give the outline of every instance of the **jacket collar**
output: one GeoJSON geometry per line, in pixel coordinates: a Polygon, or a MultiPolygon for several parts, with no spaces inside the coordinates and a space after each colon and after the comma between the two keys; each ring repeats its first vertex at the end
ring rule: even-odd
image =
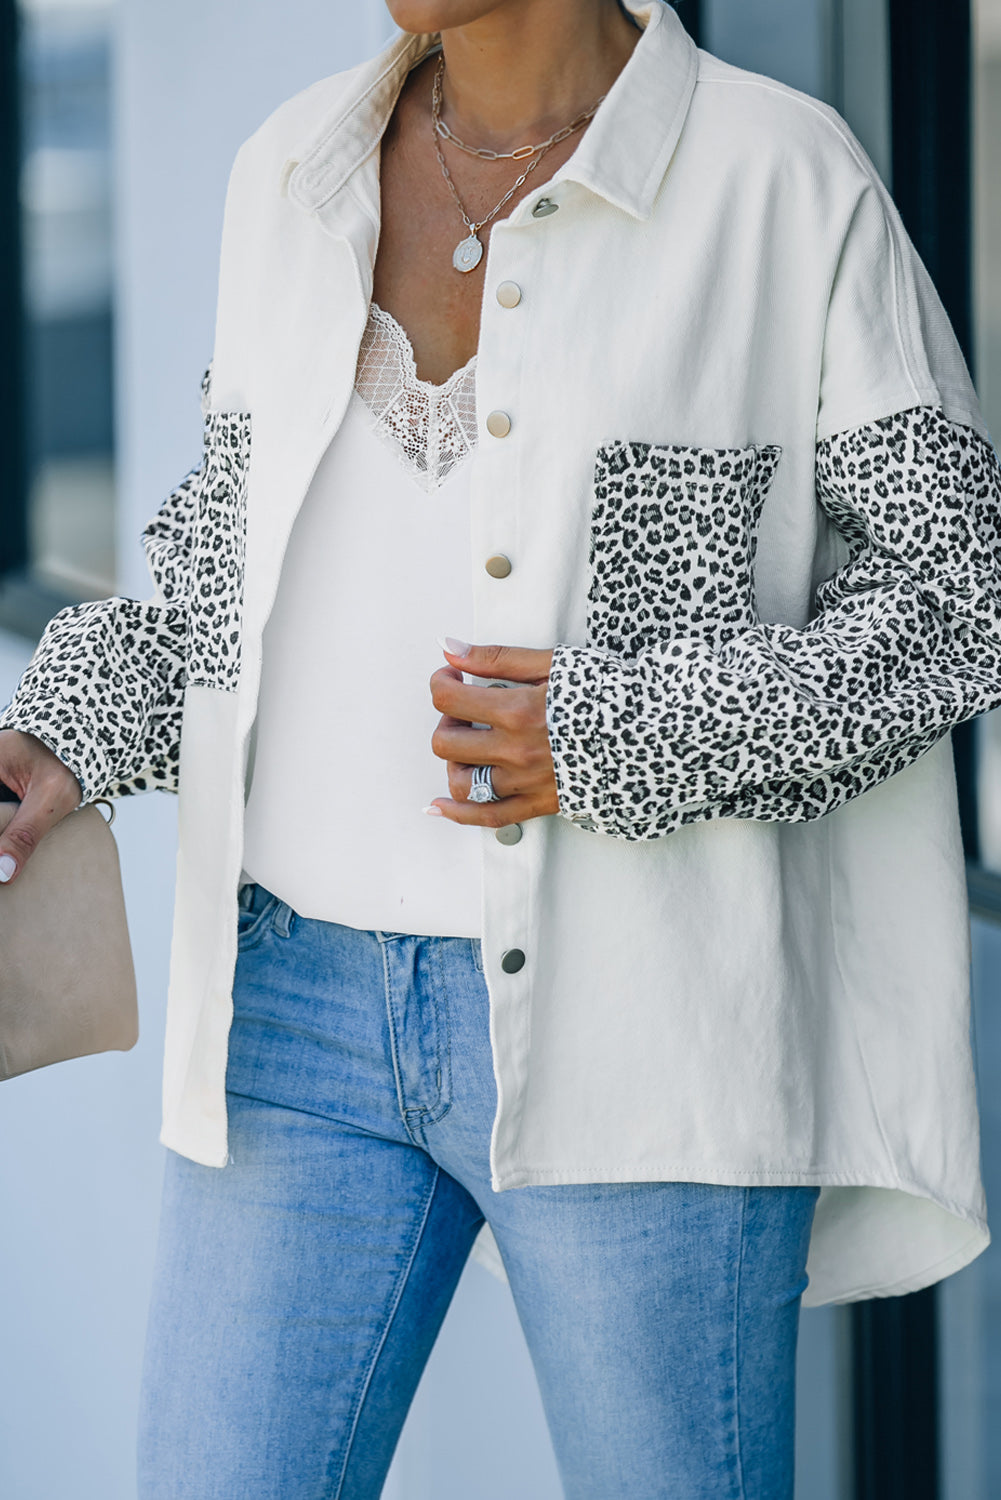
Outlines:
{"type": "MultiPolygon", "coordinates": [[[[624,0],[645,31],[576,150],[553,180],[576,182],[639,219],[648,217],[681,133],[694,90],[698,68],[697,50],[670,6],[663,0],[624,0]]],[[[407,74],[440,40],[437,35],[400,33],[383,53],[353,73],[350,94],[283,168],[282,185],[291,200],[312,214],[332,203],[377,148],[407,74]]],[[[516,221],[528,210],[524,202],[512,214],[516,221]]]]}

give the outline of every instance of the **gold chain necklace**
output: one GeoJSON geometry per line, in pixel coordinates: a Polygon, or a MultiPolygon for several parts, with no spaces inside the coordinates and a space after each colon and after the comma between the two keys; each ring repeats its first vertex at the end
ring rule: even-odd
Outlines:
{"type": "Polygon", "coordinates": [[[435,126],[437,134],[463,152],[487,161],[511,160],[518,161],[525,160],[558,144],[584,126],[592,119],[606,95],[602,95],[594,104],[552,135],[547,141],[537,145],[526,145],[509,152],[500,152],[487,148],[479,148],[471,146],[461,140],[440,116],[440,86],[443,75],[443,64],[440,60],[435,79],[435,86],[438,92],[438,112],[435,117],[435,126]]]}
{"type": "Polygon", "coordinates": [[[480,148],[469,147],[455,137],[441,119],[442,83],[444,72],[444,57],[440,56],[433,84],[431,112],[434,148],[443,176],[468,232],[455,248],[452,259],[453,267],[464,274],[473,271],[482,259],[483,246],[477,235],[510,200],[550,149],[586,125],[596,112],[605,96],[539,146],[522,147],[513,152],[499,153],[480,148]],[[481,221],[474,221],[469,217],[456,188],[441,150],[439,138],[447,139],[464,151],[487,160],[525,160],[529,156],[534,157],[496,206],[481,221]]]}

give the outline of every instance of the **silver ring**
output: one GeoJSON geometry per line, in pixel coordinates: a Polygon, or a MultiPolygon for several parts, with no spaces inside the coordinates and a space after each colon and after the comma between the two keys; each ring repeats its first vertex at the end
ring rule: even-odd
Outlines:
{"type": "Polygon", "coordinates": [[[492,766],[478,766],[473,769],[471,787],[468,796],[468,800],[477,803],[486,803],[501,800],[494,789],[492,781],[492,766]]]}

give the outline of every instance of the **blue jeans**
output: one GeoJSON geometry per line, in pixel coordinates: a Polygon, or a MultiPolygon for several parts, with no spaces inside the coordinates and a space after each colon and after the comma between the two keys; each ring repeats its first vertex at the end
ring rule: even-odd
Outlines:
{"type": "Polygon", "coordinates": [[[232,1162],[220,1171],[169,1153],[144,1385],[139,1500],[377,1500],[404,1418],[476,1234],[486,1219],[495,1233],[536,1370],[567,1500],[785,1500],[792,1495],[795,1348],[806,1255],[817,1191],[810,1187],[743,1188],[682,1182],[536,1187],[492,1192],[487,1151],[496,1098],[488,1031],[488,1001],[477,941],[362,931],[301,917],[259,885],[243,891],[228,1078],[232,1162]]]}

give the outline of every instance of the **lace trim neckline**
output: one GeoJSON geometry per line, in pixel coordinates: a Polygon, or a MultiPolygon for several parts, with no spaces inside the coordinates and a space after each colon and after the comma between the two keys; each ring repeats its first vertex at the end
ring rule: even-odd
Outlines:
{"type": "Polygon", "coordinates": [[[416,359],[411,339],[404,328],[392,314],[373,301],[370,305],[370,320],[380,324],[386,329],[388,336],[399,346],[401,358],[405,362],[409,385],[440,393],[444,393],[467,377],[469,372],[475,370],[477,356],[475,352],[465,364],[453,372],[444,383],[437,383],[420,379],[417,374],[416,359]]]}
{"type": "Polygon", "coordinates": [[[391,447],[407,472],[426,492],[438,488],[477,445],[475,355],[441,384],[421,380],[417,375],[415,354],[409,336],[393,316],[373,302],[361,343],[355,381],[355,390],[374,418],[374,430],[391,447]]]}

